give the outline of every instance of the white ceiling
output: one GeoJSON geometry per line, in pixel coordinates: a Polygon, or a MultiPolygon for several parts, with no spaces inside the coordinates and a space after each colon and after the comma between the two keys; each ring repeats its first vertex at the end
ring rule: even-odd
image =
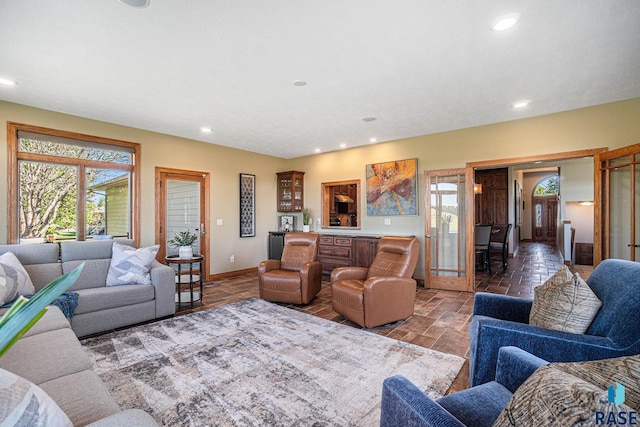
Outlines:
{"type": "Polygon", "coordinates": [[[349,147],[367,144],[375,137],[378,142],[530,117],[631,98],[640,97],[640,1],[636,0],[349,0],[152,0],[147,8],[135,9],[115,0],[0,0],[0,77],[18,80],[17,87],[0,87],[0,99],[13,102],[285,158],[337,150],[342,142],[349,147]],[[517,26],[504,32],[491,31],[489,25],[499,15],[515,11],[523,15],[517,26]],[[510,104],[523,98],[533,102],[524,110],[514,110],[510,104]],[[209,135],[199,131],[203,125],[214,129],[209,135]],[[307,86],[294,86],[296,80],[307,81],[307,86]],[[364,122],[364,117],[375,117],[376,121],[364,122]]]}

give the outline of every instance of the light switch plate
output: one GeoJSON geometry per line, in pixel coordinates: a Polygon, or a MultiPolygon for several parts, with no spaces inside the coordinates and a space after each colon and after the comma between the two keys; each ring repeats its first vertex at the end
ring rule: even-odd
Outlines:
{"type": "Polygon", "coordinates": [[[216,224],[219,226],[223,225],[223,219],[219,218],[216,220],[216,224]]]}

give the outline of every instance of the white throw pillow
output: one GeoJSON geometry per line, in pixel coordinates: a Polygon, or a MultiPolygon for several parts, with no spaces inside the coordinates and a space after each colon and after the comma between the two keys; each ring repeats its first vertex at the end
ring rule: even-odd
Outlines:
{"type": "Polygon", "coordinates": [[[137,249],[114,241],[112,252],[112,257],[107,277],[106,286],[112,286],[138,284],[151,284],[150,274],[149,274],[151,266],[161,245],[156,245],[137,249]]]}
{"type": "Polygon", "coordinates": [[[15,426],[46,426],[72,426],[70,419],[51,398],[40,388],[34,384],[8,371],[0,369],[0,425],[15,426]]]}
{"type": "Polygon", "coordinates": [[[22,295],[30,296],[35,294],[35,288],[31,279],[19,260],[11,251],[0,255],[0,276],[10,277],[16,281],[17,285],[18,293],[22,295]]]}
{"type": "Polygon", "coordinates": [[[4,276],[0,272],[0,307],[11,302],[18,296],[17,286],[17,282],[13,278],[4,276]]]}

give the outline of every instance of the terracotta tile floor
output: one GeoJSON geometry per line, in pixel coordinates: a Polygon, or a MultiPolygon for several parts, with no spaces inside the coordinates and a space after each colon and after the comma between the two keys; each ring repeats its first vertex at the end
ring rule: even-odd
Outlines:
{"type": "MultiPolygon", "coordinates": [[[[415,313],[410,319],[371,329],[372,332],[440,351],[468,358],[469,344],[468,330],[473,307],[474,293],[424,289],[419,287],[417,291],[415,313]]],[[[563,260],[555,246],[543,243],[523,242],[515,258],[510,258],[507,270],[503,273],[498,263],[493,263],[493,275],[480,271],[476,272],[476,291],[479,291],[533,298],[533,289],[542,283],[562,266],[563,260]]],[[[253,297],[258,297],[258,285],[257,272],[226,278],[205,286],[203,303],[196,307],[177,312],[178,315],[215,307],[253,297]]],[[[326,279],[318,296],[308,306],[284,305],[291,308],[354,327],[360,327],[336,313],[331,309],[330,284],[326,279]]],[[[469,388],[468,359],[449,391],[449,392],[469,388]]],[[[576,265],[571,268],[586,279],[594,267],[576,265]]]]}

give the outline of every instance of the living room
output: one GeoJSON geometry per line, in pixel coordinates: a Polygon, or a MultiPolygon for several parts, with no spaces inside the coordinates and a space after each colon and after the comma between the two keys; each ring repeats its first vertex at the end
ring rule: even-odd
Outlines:
{"type": "MultiPolygon", "coordinates": [[[[405,111],[402,102],[393,102],[385,117],[369,97],[357,111],[338,108],[346,94],[327,101],[343,117],[322,116],[319,128],[332,128],[331,118],[339,126],[344,121],[357,130],[343,133],[348,146],[341,149],[342,136],[322,134],[328,141],[325,149],[317,153],[305,143],[304,154],[287,155],[287,143],[278,144],[269,127],[255,125],[256,133],[240,134],[240,128],[252,128],[250,118],[255,110],[247,104],[243,121],[234,123],[236,136],[228,129],[220,130],[210,120],[225,120],[194,112],[174,98],[175,111],[166,111],[151,125],[146,116],[136,122],[136,110],[150,109],[162,98],[181,91],[181,83],[164,83],[156,86],[156,98],[121,93],[112,80],[102,88],[98,76],[82,79],[82,71],[75,77],[79,90],[92,94],[89,104],[80,104],[81,95],[75,93],[49,100],[26,73],[27,66],[17,60],[22,56],[35,63],[38,54],[74,40],[68,52],[82,52],[83,31],[91,32],[90,25],[75,32],[53,32],[54,45],[46,45],[45,38],[25,39],[23,46],[16,40],[18,17],[30,14],[28,2],[13,2],[0,20],[2,40],[16,42],[4,44],[0,51],[11,65],[8,69],[0,69],[0,77],[12,77],[20,83],[14,86],[0,86],[0,164],[9,162],[7,124],[21,124],[139,144],[141,148],[139,182],[139,223],[134,225],[136,246],[156,245],[157,167],[209,173],[209,214],[206,268],[208,279],[227,277],[255,270],[268,256],[268,233],[279,229],[280,214],[277,210],[276,173],[291,170],[304,171],[304,204],[313,218],[311,230],[323,233],[346,234],[416,236],[420,242],[420,255],[414,276],[417,280],[425,280],[425,171],[466,168],[469,164],[516,159],[532,160],[586,150],[615,149],[630,146],[640,142],[640,77],[638,73],[637,30],[624,32],[624,42],[615,56],[628,58],[619,65],[624,77],[617,75],[607,63],[612,60],[590,56],[572,69],[575,74],[586,73],[579,79],[583,86],[575,88],[571,79],[554,80],[554,66],[545,69],[550,89],[540,95],[515,93],[523,81],[533,80],[534,76],[504,74],[512,87],[498,96],[483,92],[480,96],[491,102],[485,108],[477,101],[472,112],[465,107],[466,95],[457,92],[458,101],[441,108],[427,103],[417,111],[405,111]],[[367,164],[417,158],[418,215],[370,216],[361,214],[357,230],[322,229],[316,222],[322,214],[322,183],[358,179],[364,194],[367,164]],[[239,174],[255,175],[255,236],[242,238],[239,234],[239,174]],[[403,113],[427,124],[436,114],[445,123],[422,133],[402,133],[404,123],[397,118],[403,113]],[[100,115],[101,102],[107,103],[109,97],[122,104],[122,112],[111,110],[107,120],[100,115]],[[173,122],[183,121],[193,128],[188,137],[172,131],[168,118],[173,122]],[[526,109],[513,109],[510,104],[522,96],[534,98],[526,109]],[[493,117],[467,121],[483,109],[502,110],[493,117]],[[260,147],[259,132],[265,133],[264,147],[254,150],[242,144],[248,142],[260,147]],[[205,125],[212,126],[212,134],[202,135],[199,128],[205,125]],[[562,91],[562,103],[553,103],[560,86],[562,91]],[[277,145],[281,154],[264,154],[277,145]],[[375,115],[376,121],[362,121],[375,115]],[[96,96],[93,86],[101,87],[96,96]]],[[[291,132],[301,138],[316,139],[298,130],[305,122],[294,113],[305,101],[305,96],[290,91],[313,89],[315,96],[332,85],[321,86],[320,77],[305,66],[309,77],[284,73],[280,83],[288,89],[279,96],[265,90],[276,105],[279,99],[286,100],[291,132]],[[293,82],[301,78],[309,80],[306,86],[297,86],[293,82]]],[[[150,12],[162,3],[152,1],[145,9],[118,10],[113,16],[126,16],[120,25],[139,24],[143,17],[129,17],[128,13],[150,12]]],[[[8,174],[0,174],[0,211],[8,212],[8,198],[16,193],[10,188],[8,174]]],[[[638,23],[638,6],[631,1],[613,5],[614,10],[624,11],[625,19],[638,23]]],[[[17,236],[10,236],[8,214],[0,217],[0,244],[15,243],[17,236]]],[[[49,63],[51,75],[63,74],[65,60],[49,63]]],[[[565,52],[551,50],[544,62],[554,62],[565,52]]],[[[382,83],[394,91],[396,78],[388,76],[382,83]]],[[[230,93],[215,86],[206,97],[216,98],[215,93],[230,93]]],[[[45,29],[59,25],[52,18],[45,29]]],[[[97,49],[98,59],[110,56],[97,49]]],[[[482,78],[477,76],[474,85],[482,86],[482,78]]],[[[64,7],[78,7],[77,3],[70,1],[64,7]]],[[[296,214],[297,224],[302,224],[302,214],[296,214]]],[[[361,91],[379,92],[368,86],[361,91]]],[[[172,19],[165,17],[164,25],[170,25],[172,19]]],[[[342,93],[349,94],[348,88],[341,86],[342,93]]],[[[596,32],[589,41],[602,36],[596,32]]],[[[443,80],[439,84],[454,89],[443,80]]],[[[618,16],[609,10],[607,17],[618,16]]],[[[74,9],[72,16],[82,12],[74,9]]]]}

